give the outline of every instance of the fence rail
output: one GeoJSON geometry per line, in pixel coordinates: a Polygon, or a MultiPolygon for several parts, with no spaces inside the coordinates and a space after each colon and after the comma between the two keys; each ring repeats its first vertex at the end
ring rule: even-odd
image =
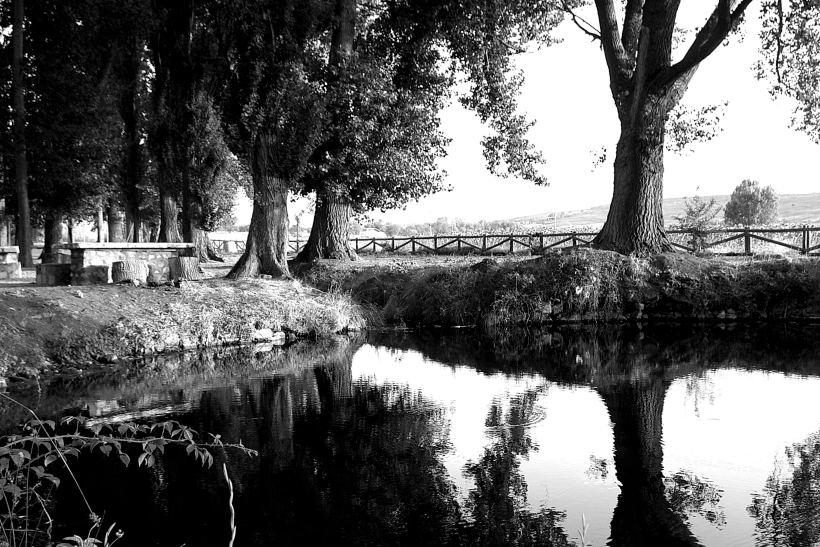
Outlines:
{"type": "MultiPolygon", "coordinates": [[[[456,254],[478,253],[485,254],[504,254],[526,252],[541,252],[545,250],[589,246],[597,232],[571,232],[558,233],[455,235],[443,235],[370,238],[350,238],[350,245],[358,253],[378,253],[382,252],[456,254]]],[[[692,253],[706,250],[725,255],[751,255],[757,253],[778,253],[787,252],[809,255],[820,255],[820,227],[804,226],[795,228],[758,228],[718,229],[701,231],[675,229],[666,231],[673,246],[680,250],[692,253]]],[[[224,253],[240,253],[245,251],[245,240],[215,238],[211,241],[224,253]]],[[[289,241],[289,251],[295,254],[304,247],[305,240],[289,241]]]]}

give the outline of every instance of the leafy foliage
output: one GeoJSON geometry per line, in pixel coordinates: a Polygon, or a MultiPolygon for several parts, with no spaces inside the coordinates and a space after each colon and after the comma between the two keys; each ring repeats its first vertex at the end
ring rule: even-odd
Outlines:
{"type": "Polygon", "coordinates": [[[771,222],[777,217],[778,209],[778,201],[774,190],[769,186],[763,187],[756,181],[747,179],[735,188],[725,208],[725,223],[732,225],[742,225],[746,226],[767,224],[771,222]]]}
{"type": "Polygon", "coordinates": [[[770,80],[772,95],[785,95],[794,99],[797,104],[792,122],[795,127],[804,132],[816,143],[820,143],[820,2],[808,0],[767,0],[762,3],[761,51],[763,58],[758,64],[758,77],[770,80]]]}
{"type": "Polygon", "coordinates": [[[698,251],[703,250],[706,243],[706,231],[713,222],[721,213],[722,207],[718,205],[714,198],[710,198],[708,201],[696,195],[692,198],[686,198],[684,201],[684,214],[675,218],[679,223],[681,228],[691,230],[693,247],[698,251]]]}
{"type": "Polygon", "coordinates": [[[256,455],[255,451],[238,444],[224,444],[218,434],[206,439],[189,427],[172,420],[149,425],[128,422],[110,424],[81,417],[65,417],[58,422],[35,418],[23,424],[21,433],[0,437],[0,494],[7,512],[0,517],[0,527],[5,538],[17,543],[31,533],[50,539],[51,529],[49,510],[53,491],[61,482],[57,475],[67,475],[76,484],[87,507],[92,524],[86,538],[77,535],[64,539],[63,546],[112,545],[123,535],[111,525],[105,534],[103,543],[95,537],[102,529],[102,518],[94,511],[73,474],[70,461],[80,457],[82,453],[98,453],[108,457],[116,457],[126,467],[134,463],[138,467],[152,467],[170,445],[184,448],[185,452],[206,467],[211,467],[214,458],[210,450],[234,448],[248,455],[256,455]]]}
{"type": "Polygon", "coordinates": [[[665,150],[678,153],[691,152],[693,144],[707,142],[717,136],[722,130],[720,123],[729,103],[725,103],[709,105],[698,108],[688,107],[680,103],[672,110],[666,123],[666,131],[665,150]]]}

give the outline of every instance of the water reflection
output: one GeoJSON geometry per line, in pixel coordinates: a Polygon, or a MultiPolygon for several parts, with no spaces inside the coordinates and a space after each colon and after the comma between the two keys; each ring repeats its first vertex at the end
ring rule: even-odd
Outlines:
{"type": "MultiPolygon", "coordinates": [[[[211,431],[259,450],[257,460],[218,454],[218,465],[225,459],[236,486],[238,545],[340,544],[345,545],[569,545],[577,543],[582,513],[591,525],[587,538],[595,545],[682,545],[715,544],[804,545],[818,541],[820,494],[820,385],[816,330],[772,329],[701,330],[681,327],[663,330],[566,330],[559,332],[506,331],[489,340],[469,334],[383,334],[324,343],[312,352],[303,347],[298,358],[286,353],[241,356],[242,366],[231,365],[228,354],[213,360],[200,356],[173,365],[176,377],[159,364],[153,373],[106,386],[103,382],[55,403],[108,415],[136,417],[166,412],[202,431],[211,431]]],[[[227,489],[218,472],[195,469],[171,453],[151,473],[124,471],[104,461],[87,462],[86,478],[104,469],[110,480],[94,482],[90,495],[125,527],[130,545],[209,545],[227,542],[227,489]]],[[[72,498],[67,493],[60,506],[60,517],[70,520],[72,498]]]]}
{"type": "Polygon", "coordinates": [[[755,496],[747,511],[755,518],[755,543],[760,546],[771,545],[785,545],[789,546],[816,545],[820,542],[820,431],[813,434],[804,441],[787,448],[784,452],[783,458],[776,461],[774,469],[768,478],[762,493],[755,496]]]}

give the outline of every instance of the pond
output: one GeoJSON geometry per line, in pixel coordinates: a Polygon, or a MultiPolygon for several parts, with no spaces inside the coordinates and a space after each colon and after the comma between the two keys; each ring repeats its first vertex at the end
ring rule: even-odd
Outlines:
{"type": "MultiPolygon", "coordinates": [[[[233,482],[237,546],[298,545],[577,545],[811,545],[820,537],[820,327],[773,326],[725,328],[670,327],[505,331],[483,338],[470,331],[377,334],[296,345],[284,350],[189,354],[151,363],[139,374],[57,382],[39,391],[15,394],[44,415],[84,414],[94,419],[147,421],[173,419],[260,451],[256,458],[233,451],[214,451],[215,463],[209,470],[171,449],[151,470],[125,468],[115,459],[84,456],[74,467],[92,506],[126,533],[118,545],[207,546],[228,544],[230,516],[223,461],[233,482]]],[[[64,482],[54,507],[56,537],[83,531],[88,516],[73,487],[64,482]]],[[[4,406],[4,428],[17,419],[16,410],[4,406]]]]}

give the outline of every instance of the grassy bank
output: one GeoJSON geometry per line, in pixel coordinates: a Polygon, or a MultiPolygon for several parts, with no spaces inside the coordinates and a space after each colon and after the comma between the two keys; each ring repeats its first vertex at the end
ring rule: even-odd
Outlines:
{"type": "Polygon", "coordinates": [[[610,252],[583,249],[565,253],[552,253],[539,257],[484,259],[473,257],[452,257],[410,261],[394,258],[369,259],[343,266],[322,262],[300,273],[305,281],[321,288],[334,288],[348,292],[358,301],[374,310],[384,323],[412,326],[463,325],[493,326],[556,323],[674,320],[722,321],[745,320],[820,320],[820,263],[815,259],[780,259],[729,261],[717,258],[701,258],[683,254],[667,254],[646,258],[627,257],[610,252]]]}
{"type": "Polygon", "coordinates": [[[349,296],[319,291],[296,282],[255,279],[239,282],[217,279],[168,287],[149,288],[124,285],[105,285],[82,287],[0,287],[0,377],[35,377],[44,372],[54,373],[107,365],[135,357],[198,347],[228,346],[258,341],[272,341],[277,343],[302,337],[314,337],[363,328],[365,323],[360,307],[353,303],[349,296]]]}

